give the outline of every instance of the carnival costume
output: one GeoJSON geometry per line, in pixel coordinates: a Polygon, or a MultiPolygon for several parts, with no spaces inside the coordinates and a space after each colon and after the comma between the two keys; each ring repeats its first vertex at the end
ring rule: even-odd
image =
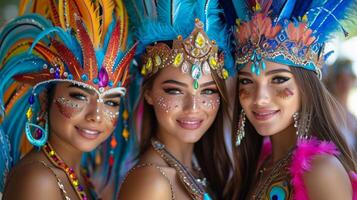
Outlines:
{"type": "MultiPolygon", "coordinates": [[[[260,75],[266,68],[265,60],[293,67],[298,67],[315,72],[321,81],[321,69],[326,58],[331,52],[325,54],[324,47],[331,35],[339,30],[348,36],[347,27],[344,20],[352,16],[355,2],[351,0],[334,0],[330,1],[320,0],[303,1],[287,0],[233,0],[236,15],[234,36],[235,40],[235,57],[238,71],[251,62],[251,72],[260,75]]],[[[304,185],[303,174],[311,169],[311,160],[318,155],[338,155],[335,145],[331,143],[310,138],[308,134],[309,120],[299,119],[307,116],[299,116],[297,114],[293,116],[297,130],[298,138],[296,147],[288,152],[284,157],[275,164],[268,178],[264,182],[259,182],[257,192],[252,195],[254,199],[289,199],[308,200],[307,191],[304,185]]],[[[244,138],[245,132],[244,128],[246,118],[243,109],[239,118],[235,145],[239,146],[244,138]]],[[[263,163],[267,161],[267,153],[262,153],[258,176],[264,173],[263,163]]],[[[351,172],[351,181],[354,188],[354,200],[357,194],[355,174],[351,172]]]]}
{"type": "MultiPolygon", "coordinates": [[[[1,167],[1,175],[0,188],[2,192],[7,173],[19,160],[24,153],[21,148],[27,143],[23,140],[25,134],[31,144],[43,150],[54,165],[63,169],[80,199],[87,198],[74,173],[58,156],[47,141],[48,135],[48,127],[47,108],[40,105],[38,99],[39,94],[53,83],[66,82],[95,91],[99,95],[98,103],[107,94],[117,94],[124,96],[129,85],[129,69],[137,46],[128,30],[128,18],[126,9],[121,1],[77,1],[71,0],[57,1],[50,0],[38,2],[34,0],[30,6],[27,0],[20,4],[20,16],[8,23],[2,30],[0,34],[0,55],[1,65],[0,76],[2,108],[3,113],[0,138],[2,148],[0,157],[1,167]],[[28,14],[24,14],[28,6],[28,14]]],[[[83,164],[90,169],[102,166],[105,179],[107,183],[112,174],[116,183],[120,182],[118,177],[126,173],[127,165],[126,161],[135,141],[128,131],[129,108],[124,109],[125,99],[120,107],[123,112],[111,113],[119,118],[115,131],[100,150],[86,154],[83,164]]]]}
{"type": "MultiPolygon", "coordinates": [[[[197,0],[181,0],[177,1],[167,0],[160,0],[158,1],[130,1],[127,3],[132,25],[136,27],[137,38],[139,42],[138,49],[138,53],[142,58],[140,73],[144,77],[144,81],[156,74],[163,68],[170,67],[175,67],[180,69],[183,73],[188,74],[192,77],[194,89],[199,89],[198,81],[203,74],[208,75],[214,70],[219,78],[226,79],[232,71],[233,67],[233,60],[230,56],[229,41],[229,37],[219,15],[223,12],[218,7],[218,1],[197,0]]],[[[181,182],[192,199],[211,199],[208,194],[204,186],[198,182],[186,168],[166,149],[165,145],[153,138],[152,145],[154,149],[169,166],[175,169],[181,182]]],[[[172,199],[176,198],[172,189],[172,199]]],[[[134,168],[146,166],[150,164],[145,164],[134,168]]],[[[161,169],[158,170],[167,178],[161,169]]]]}

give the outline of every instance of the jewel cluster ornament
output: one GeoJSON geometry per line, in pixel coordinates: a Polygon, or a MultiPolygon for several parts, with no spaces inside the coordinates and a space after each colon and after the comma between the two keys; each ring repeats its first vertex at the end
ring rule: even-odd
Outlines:
{"type": "Polygon", "coordinates": [[[208,75],[213,70],[217,72],[218,76],[225,80],[228,76],[228,71],[224,67],[224,57],[223,53],[218,54],[218,48],[214,40],[210,41],[203,29],[203,23],[197,19],[195,21],[195,28],[191,34],[185,39],[180,35],[173,42],[172,48],[163,43],[158,43],[152,46],[147,47],[145,55],[143,57],[143,65],[141,70],[141,74],[146,77],[148,77],[156,73],[159,69],[170,66],[176,67],[180,67],[183,73],[189,73],[194,80],[194,89],[199,89],[198,81],[202,76],[203,74],[208,75]]]}

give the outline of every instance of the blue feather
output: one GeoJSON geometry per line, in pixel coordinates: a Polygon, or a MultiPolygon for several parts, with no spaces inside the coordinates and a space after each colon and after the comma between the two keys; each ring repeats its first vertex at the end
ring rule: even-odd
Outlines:
{"type": "Polygon", "coordinates": [[[174,3],[173,1],[175,0],[160,0],[162,1],[157,1],[157,16],[159,21],[165,23],[172,25],[173,25],[174,21],[173,12],[174,3]]]}
{"type": "Polygon", "coordinates": [[[301,17],[306,13],[311,5],[311,2],[312,4],[313,0],[305,0],[303,1],[297,1],[294,8],[292,15],[292,17],[297,17],[295,18],[301,17]]]}
{"type": "Polygon", "coordinates": [[[317,34],[318,38],[318,42],[323,42],[327,40],[333,32],[339,29],[345,31],[341,25],[341,21],[345,19],[349,12],[346,12],[353,2],[353,0],[330,0],[324,4],[312,9],[308,12],[309,22],[310,22],[309,27],[314,30],[314,34],[317,34]]]}
{"type": "Polygon", "coordinates": [[[234,0],[233,3],[233,4],[235,11],[236,15],[237,13],[238,18],[242,20],[243,21],[247,21],[249,20],[249,16],[250,16],[249,12],[250,8],[249,10],[246,0],[234,0]]]}
{"type": "Polygon", "coordinates": [[[284,6],[277,20],[277,22],[280,22],[285,19],[290,19],[296,2],[296,0],[287,0],[287,1],[284,6]]]}
{"type": "Polygon", "coordinates": [[[274,0],[272,4],[271,9],[272,13],[270,14],[272,18],[273,19],[277,18],[280,14],[282,10],[283,9],[286,2],[286,0],[274,0]]]}

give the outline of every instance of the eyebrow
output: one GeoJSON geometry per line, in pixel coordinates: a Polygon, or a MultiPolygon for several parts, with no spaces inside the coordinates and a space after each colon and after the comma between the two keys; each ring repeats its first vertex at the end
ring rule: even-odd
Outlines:
{"type": "Polygon", "coordinates": [[[72,84],[67,87],[69,88],[77,88],[82,90],[87,93],[92,95],[96,93],[92,90],[88,88],[83,87],[83,86],[72,84]]]}
{"type": "Polygon", "coordinates": [[[267,72],[266,71],[266,75],[271,75],[272,74],[284,72],[291,73],[291,74],[293,73],[289,70],[285,69],[274,69],[276,70],[271,70],[267,72]]]}
{"type": "Polygon", "coordinates": [[[184,87],[188,87],[188,85],[182,82],[181,82],[174,80],[167,80],[163,82],[162,83],[162,84],[166,84],[167,83],[179,85],[184,87]]]}
{"type": "Polygon", "coordinates": [[[109,98],[107,99],[111,98],[114,98],[121,97],[121,94],[117,93],[113,93],[111,94],[105,95],[104,98],[109,98]]]}
{"type": "Polygon", "coordinates": [[[204,83],[199,86],[202,87],[207,87],[205,86],[215,85],[216,84],[215,81],[210,81],[205,83],[204,83]]]}
{"type": "MultiPolygon", "coordinates": [[[[184,87],[188,87],[189,86],[185,83],[174,80],[167,80],[162,83],[163,84],[169,83],[173,84],[176,84],[184,87]]],[[[208,81],[210,82],[206,82],[202,84],[200,84],[200,87],[205,87],[215,84],[215,81],[208,81]]]]}
{"type": "MultiPolygon", "coordinates": [[[[276,70],[271,70],[266,72],[265,74],[268,75],[279,73],[284,72],[291,73],[292,75],[292,72],[286,69],[274,69],[276,70]]],[[[238,75],[241,75],[250,76],[251,78],[252,74],[248,72],[238,72],[238,75]]]]}

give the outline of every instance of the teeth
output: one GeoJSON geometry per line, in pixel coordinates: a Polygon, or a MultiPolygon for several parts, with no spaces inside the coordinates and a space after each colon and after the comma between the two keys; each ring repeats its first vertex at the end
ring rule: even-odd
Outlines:
{"type": "Polygon", "coordinates": [[[274,112],[264,113],[256,113],[256,115],[260,116],[264,116],[272,114],[276,112],[277,111],[272,111],[274,112]]]}
{"type": "Polygon", "coordinates": [[[181,120],[180,119],[181,123],[191,124],[195,124],[199,123],[199,120],[191,121],[185,120],[181,120]]]}
{"type": "Polygon", "coordinates": [[[98,131],[94,131],[86,129],[80,129],[87,134],[94,135],[99,134],[99,132],[98,131]]]}

